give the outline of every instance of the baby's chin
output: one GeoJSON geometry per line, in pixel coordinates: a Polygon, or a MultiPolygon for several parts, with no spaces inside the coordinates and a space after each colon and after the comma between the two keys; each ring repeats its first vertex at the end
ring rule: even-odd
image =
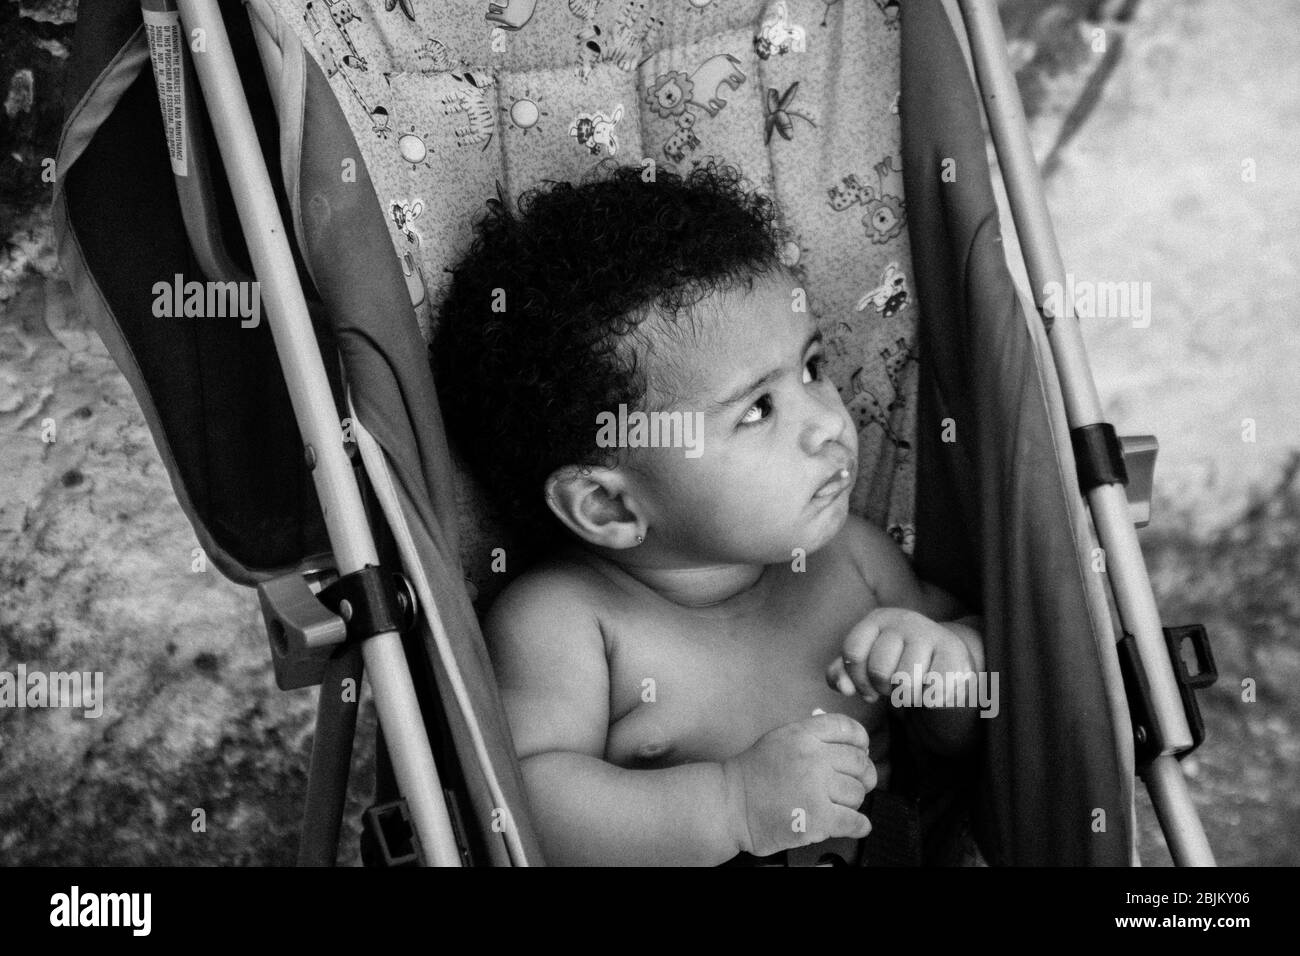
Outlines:
{"type": "Polygon", "coordinates": [[[742,545],[736,549],[742,560],[763,565],[790,563],[819,551],[831,542],[842,530],[847,520],[848,512],[846,495],[843,502],[835,502],[809,519],[802,520],[790,530],[767,540],[753,540],[748,548],[742,545]]]}
{"type": "Polygon", "coordinates": [[[815,516],[814,520],[810,521],[807,528],[808,545],[795,545],[795,547],[804,547],[806,552],[810,554],[822,548],[831,542],[845,526],[848,516],[848,494],[846,493],[815,516]]]}

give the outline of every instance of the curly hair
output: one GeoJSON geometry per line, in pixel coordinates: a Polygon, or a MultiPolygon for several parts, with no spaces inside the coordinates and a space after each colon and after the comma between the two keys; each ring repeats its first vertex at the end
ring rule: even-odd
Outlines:
{"type": "Polygon", "coordinates": [[[649,342],[637,330],[649,318],[676,335],[684,316],[696,327],[695,306],[712,292],[753,286],[755,277],[781,270],[787,234],[774,199],[748,189],[736,168],[709,160],[684,176],[662,168],[647,182],[639,165],[618,166],[605,176],[608,159],[592,169],[577,185],[549,180],[520,196],[517,216],[511,214],[500,186],[475,225],[476,236],[458,266],[437,317],[429,355],[441,408],[451,441],[525,546],[536,553],[566,541],[564,529],[545,504],[544,480],[564,466],[613,466],[617,451],[596,446],[596,420],[601,411],[648,409],[644,359],[649,342]]]}

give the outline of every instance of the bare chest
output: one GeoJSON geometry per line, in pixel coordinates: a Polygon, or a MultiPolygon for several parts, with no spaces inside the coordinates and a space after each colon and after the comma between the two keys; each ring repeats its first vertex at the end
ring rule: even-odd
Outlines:
{"type": "Polygon", "coordinates": [[[869,706],[859,697],[844,697],[826,685],[825,669],[839,653],[847,631],[875,606],[874,596],[846,555],[843,560],[831,559],[800,572],[784,571],[768,602],[748,615],[725,618],[703,616],[654,600],[629,606],[604,624],[608,643],[610,683],[610,723],[605,759],[628,768],[660,767],[701,760],[723,760],[741,752],[773,728],[811,716],[815,709],[845,713],[862,722],[872,736],[872,757],[884,753],[884,701],[869,706]]]}

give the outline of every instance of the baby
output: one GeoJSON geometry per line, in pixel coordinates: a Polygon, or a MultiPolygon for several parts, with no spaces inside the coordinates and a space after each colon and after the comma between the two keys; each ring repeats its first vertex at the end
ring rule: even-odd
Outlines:
{"type": "MultiPolygon", "coordinates": [[[[984,666],[979,624],[944,590],[919,580],[892,538],[848,510],[858,466],[858,435],[835,386],[823,373],[825,345],[780,254],[786,239],[772,200],[743,189],[736,171],[709,163],[686,175],[621,166],[608,176],[526,192],[517,216],[495,199],[451,285],[430,354],[450,438],[539,560],[499,595],[484,628],[547,862],[562,864],[721,864],[740,854],[763,856],[840,837],[863,839],[872,827],[861,809],[868,792],[889,779],[887,725],[895,674],[980,672],[984,666]]],[[[979,721],[973,707],[933,706],[904,712],[909,739],[943,756],[970,749],[979,721]]]]}

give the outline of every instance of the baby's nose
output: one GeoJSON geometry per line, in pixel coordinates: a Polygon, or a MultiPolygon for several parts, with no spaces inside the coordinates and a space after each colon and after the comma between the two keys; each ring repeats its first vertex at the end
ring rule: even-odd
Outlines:
{"type": "Polygon", "coordinates": [[[846,434],[852,431],[852,422],[837,393],[831,401],[815,401],[801,434],[801,443],[805,452],[811,455],[819,454],[824,444],[829,441],[841,442],[847,445],[846,434]]]}

